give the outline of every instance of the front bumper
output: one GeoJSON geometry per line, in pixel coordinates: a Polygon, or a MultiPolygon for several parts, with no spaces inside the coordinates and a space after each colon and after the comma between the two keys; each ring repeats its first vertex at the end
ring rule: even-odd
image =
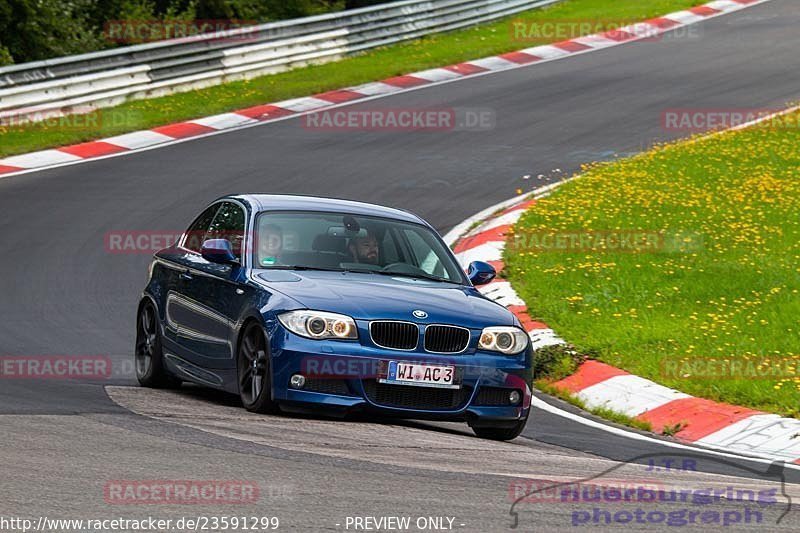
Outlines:
{"type": "Polygon", "coordinates": [[[495,426],[512,425],[528,416],[531,399],[531,348],[515,357],[471,350],[459,355],[441,355],[418,351],[391,350],[345,341],[321,341],[302,338],[287,332],[279,327],[272,337],[271,348],[273,399],[288,409],[343,414],[354,412],[367,412],[388,416],[420,419],[465,421],[473,425],[489,424],[495,426]],[[460,389],[440,389],[428,387],[378,383],[381,373],[389,361],[455,366],[460,389]],[[302,389],[290,388],[290,379],[295,373],[306,377],[306,386],[302,389]],[[512,390],[517,390],[522,398],[515,406],[504,400],[512,390]]]}

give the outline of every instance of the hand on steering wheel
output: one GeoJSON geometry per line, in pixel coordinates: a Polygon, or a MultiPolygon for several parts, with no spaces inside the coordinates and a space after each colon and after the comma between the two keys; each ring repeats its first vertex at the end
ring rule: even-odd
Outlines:
{"type": "Polygon", "coordinates": [[[395,272],[407,274],[412,274],[426,275],[425,271],[420,268],[410,264],[401,262],[396,262],[385,266],[380,270],[383,272],[395,272]]]}

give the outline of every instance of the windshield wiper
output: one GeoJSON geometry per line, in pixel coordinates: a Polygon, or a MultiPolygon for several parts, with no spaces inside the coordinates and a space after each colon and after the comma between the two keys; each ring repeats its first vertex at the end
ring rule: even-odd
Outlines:
{"type": "Polygon", "coordinates": [[[287,270],[310,271],[318,271],[341,272],[353,273],[374,274],[376,273],[376,271],[365,269],[342,268],[301,265],[275,265],[277,266],[265,267],[261,267],[265,270],[287,270]]]}
{"type": "Polygon", "coordinates": [[[275,265],[277,266],[261,267],[265,270],[286,270],[309,271],[318,271],[341,272],[367,274],[375,274],[406,277],[422,279],[432,281],[449,283],[453,284],[462,285],[462,283],[444,278],[426,274],[409,273],[405,272],[346,268],[321,267],[304,265],[275,265]]]}
{"type": "Polygon", "coordinates": [[[358,269],[348,268],[346,269],[342,269],[343,272],[353,273],[368,274],[375,274],[380,272],[368,269],[358,269]]]}
{"type": "Polygon", "coordinates": [[[267,270],[287,270],[310,271],[323,271],[340,272],[344,272],[344,270],[340,268],[323,267],[319,267],[303,265],[275,265],[277,266],[262,267],[262,269],[267,270]]]}
{"type": "Polygon", "coordinates": [[[425,274],[420,274],[403,272],[389,271],[376,271],[376,273],[383,275],[397,276],[415,278],[423,279],[433,281],[449,283],[454,284],[461,285],[461,283],[459,282],[431,275],[425,274]]]}

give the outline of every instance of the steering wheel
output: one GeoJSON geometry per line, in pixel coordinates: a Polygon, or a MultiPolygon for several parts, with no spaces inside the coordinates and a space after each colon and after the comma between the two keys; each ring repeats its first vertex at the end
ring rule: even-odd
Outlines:
{"type": "Polygon", "coordinates": [[[398,262],[387,265],[381,269],[381,272],[390,272],[415,275],[413,274],[422,275],[427,275],[427,273],[422,269],[410,264],[401,262],[398,262]]]}

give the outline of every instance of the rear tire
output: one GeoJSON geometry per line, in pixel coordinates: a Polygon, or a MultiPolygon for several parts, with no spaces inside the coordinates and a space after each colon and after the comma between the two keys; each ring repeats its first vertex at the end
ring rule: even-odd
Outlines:
{"type": "Polygon", "coordinates": [[[271,374],[271,365],[265,337],[261,327],[257,322],[251,322],[246,328],[239,344],[237,355],[237,370],[240,398],[244,407],[249,411],[257,413],[268,414],[280,412],[278,406],[272,399],[271,374]]]}
{"type": "Polygon", "coordinates": [[[137,379],[142,386],[152,388],[172,388],[180,386],[181,381],[170,374],[165,368],[158,321],[158,315],[153,304],[149,300],[141,305],[137,319],[135,353],[134,360],[137,379]]]}
{"type": "Polygon", "coordinates": [[[527,420],[527,416],[526,418],[518,422],[513,427],[472,427],[473,432],[480,438],[501,441],[509,441],[519,436],[526,426],[527,420]]]}

